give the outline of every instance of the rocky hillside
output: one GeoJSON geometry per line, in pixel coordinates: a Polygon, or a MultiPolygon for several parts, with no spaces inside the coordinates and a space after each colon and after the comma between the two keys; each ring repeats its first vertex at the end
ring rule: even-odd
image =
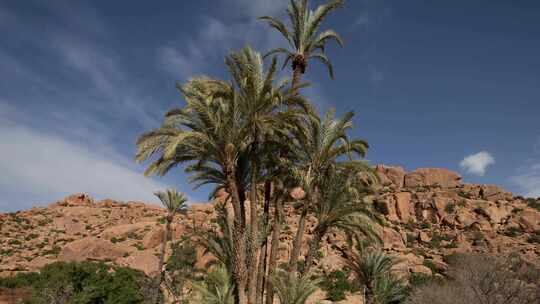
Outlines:
{"type": "MultiPolygon", "coordinates": [[[[379,165],[376,170],[383,184],[379,195],[366,198],[387,218],[387,226],[382,229],[385,250],[401,257],[403,270],[412,273],[432,274],[445,271],[444,256],[456,252],[480,252],[494,254],[518,253],[530,262],[540,264],[540,200],[526,199],[516,196],[496,186],[488,185],[463,184],[459,175],[444,169],[420,169],[407,173],[402,168],[379,165]]],[[[164,210],[156,206],[139,202],[95,201],[86,194],[75,194],[46,207],[0,215],[0,275],[8,275],[21,271],[34,271],[53,261],[86,260],[101,260],[139,269],[150,275],[156,274],[158,262],[157,254],[164,230],[164,210]]],[[[192,205],[187,213],[176,218],[173,227],[175,239],[181,238],[188,226],[209,227],[214,212],[211,204],[192,205]]],[[[319,266],[323,271],[339,267],[340,259],[331,245],[343,242],[340,234],[330,234],[321,251],[323,257],[319,266]]],[[[287,221],[281,241],[280,255],[283,260],[288,256],[296,227],[295,209],[289,208],[287,212],[287,221]]],[[[201,264],[208,258],[200,255],[201,264]]],[[[315,226],[312,219],[308,227],[315,226]]]]}

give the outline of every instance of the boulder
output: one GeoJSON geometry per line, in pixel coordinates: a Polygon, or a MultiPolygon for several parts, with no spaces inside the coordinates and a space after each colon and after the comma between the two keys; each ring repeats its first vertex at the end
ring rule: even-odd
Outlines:
{"type": "Polygon", "coordinates": [[[413,273],[417,273],[430,276],[432,275],[432,273],[431,269],[423,265],[414,265],[410,267],[410,272],[413,273]]]}
{"type": "Polygon", "coordinates": [[[300,187],[296,187],[292,189],[290,193],[291,197],[296,200],[300,200],[304,198],[306,194],[304,190],[300,187]]]}
{"type": "Polygon", "coordinates": [[[466,209],[460,209],[459,211],[458,209],[456,220],[462,225],[460,226],[465,228],[470,226],[477,222],[479,222],[478,221],[473,213],[472,213],[466,209]]]}
{"type": "Polygon", "coordinates": [[[375,206],[378,211],[386,216],[388,220],[392,221],[396,221],[399,219],[397,215],[395,199],[394,195],[392,194],[385,194],[377,199],[375,205],[375,206]]]}
{"type": "MultiPolygon", "coordinates": [[[[164,230],[161,226],[157,226],[145,235],[142,241],[142,245],[143,245],[145,249],[150,249],[155,247],[161,244],[163,240],[164,234],[164,230]]],[[[171,228],[171,232],[173,232],[174,234],[174,232],[171,228]]]]}
{"type": "Polygon", "coordinates": [[[440,168],[421,168],[406,174],[404,178],[404,187],[439,186],[443,188],[455,188],[461,184],[461,176],[458,174],[449,170],[440,168]]]}
{"type": "Polygon", "coordinates": [[[43,267],[56,261],[42,256],[38,256],[30,261],[29,263],[28,261],[27,267],[28,271],[37,271],[43,267]]]}
{"type": "Polygon", "coordinates": [[[504,200],[512,200],[513,196],[512,193],[506,191],[500,187],[495,185],[481,185],[480,187],[479,194],[482,199],[491,201],[504,200]]]}
{"type": "Polygon", "coordinates": [[[540,212],[538,212],[532,209],[528,209],[521,212],[519,219],[520,224],[528,231],[531,232],[535,231],[540,230],[540,212]]]}
{"type": "Polygon", "coordinates": [[[375,171],[378,177],[379,177],[380,183],[384,186],[394,185],[400,188],[404,185],[405,170],[401,167],[397,166],[393,166],[377,165],[375,171]]]}
{"type": "Polygon", "coordinates": [[[65,246],[60,253],[59,260],[66,261],[81,261],[90,260],[113,261],[122,257],[132,251],[128,246],[118,244],[114,244],[106,240],[92,237],[87,237],[70,243],[65,246]]]}
{"type": "Polygon", "coordinates": [[[150,225],[155,227],[156,223],[154,222],[138,222],[140,223],[131,224],[127,224],[115,226],[110,227],[104,230],[101,236],[106,239],[112,239],[113,237],[120,238],[126,235],[131,232],[135,232],[140,229],[143,229],[150,225]]]}
{"type": "Polygon", "coordinates": [[[398,217],[405,223],[409,221],[411,217],[411,215],[414,209],[411,202],[411,197],[412,197],[410,192],[399,192],[401,193],[396,193],[394,196],[396,204],[396,212],[398,217]]]}
{"type": "Polygon", "coordinates": [[[159,270],[159,260],[152,250],[146,250],[142,251],[138,251],[126,257],[119,259],[118,263],[122,265],[126,266],[142,271],[147,275],[152,277],[158,274],[159,270]]]}
{"type": "Polygon", "coordinates": [[[62,200],[56,203],[56,205],[61,206],[67,207],[76,206],[86,206],[93,205],[93,199],[88,195],[84,193],[76,193],[78,194],[73,194],[68,196],[62,200]]]}
{"type": "Polygon", "coordinates": [[[382,233],[383,247],[386,249],[401,249],[406,247],[402,238],[401,234],[397,231],[393,229],[388,227],[384,227],[382,233]]]}

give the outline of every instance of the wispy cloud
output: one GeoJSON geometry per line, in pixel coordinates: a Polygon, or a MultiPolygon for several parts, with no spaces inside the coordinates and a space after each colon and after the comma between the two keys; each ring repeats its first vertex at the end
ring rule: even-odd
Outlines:
{"type": "Polygon", "coordinates": [[[531,197],[540,197],[540,136],[538,136],[533,144],[533,149],[531,157],[526,160],[524,164],[517,169],[517,174],[511,177],[510,176],[510,181],[517,186],[518,186],[524,196],[531,197]]]}
{"type": "Polygon", "coordinates": [[[480,152],[467,156],[460,162],[460,167],[468,173],[473,175],[484,176],[486,172],[487,167],[493,164],[495,164],[495,160],[493,156],[489,153],[485,151],[480,152]]]}
{"type": "Polygon", "coordinates": [[[230,5],[234,6],[235,10],[242,18],[231,20],[224,20],[223,16],[209,16],[203,17],[198,31],[189,36],[162,46],[157,51],[157,61],[162,68],[181,80],[185,80],[193,76],[212,72],[216,66],[223,67],[223,57],[228,53],[241,48],[248,44],[263,52],[268,51],[271,47],[282,46],[285,41],[278,33],[256,18],[263,15],[280,15],[285,12],[288,0],[281,0],[276,2],[263,0],[235,0],[231,2],[227,1],[222,3],[230,11],[230,5]]]}
{"type": "Polygon", "coordinates": [[[511,177],[511,179],[517,186],[521,188],[523,194],[528,197],[540,197],[540,162],[530,166],[521,173],[521,174],[511,177]]]}
{"type": "Polygon", "coordinates": [[[12,123],[7,124],[3,123],[0,127],[0,148],[3,152],[0,161],[0,191],[3,195],[0,199],[0,210],[17,210],[40,204],[52,202],[74,192],[86,192],[98,199],[109,198],[121,200],[133,200],[157,202],[152,193],[157,190],[166,188],[167,185],[145,177],[135,167],[132,161],[117,153],[70,141],[64,138],[20,125],[12,123]]]}

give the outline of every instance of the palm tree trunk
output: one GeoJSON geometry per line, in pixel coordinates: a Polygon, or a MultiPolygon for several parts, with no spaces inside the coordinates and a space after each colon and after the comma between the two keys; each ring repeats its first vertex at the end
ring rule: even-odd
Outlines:
{"type": "MultiPolygon", "coordinates": [[[[262,301],[264,293],[265,279],[267,268],[268,246],[268,236],[266,236],[262,245],[259,258],[259,265],[257,281],[257,297],[256,304],[262,304],[262,301]]],[[[270,202],[272,191],[272,183],[267,179],[264,186],[264,205],[263,212],[264,224],[265,230],[268,225],[269,221],[270,202]]]]}
{"type": "Polygon", "coordinates": [[[235,171],[233,166],[229,166],[227,174],[228,189],[232,196],[232,201],[234,216],[234,228],[233,232],[234,258],[233,264],[234,270],[233,276],[235,281],[236,291],[236,302],[239,304],[246,304],[247,302],[246,290],[247,280],[246,274],[245,241],[245,231],[242,223],[245,222],[245,218],[242,218],[243,215],[241,206],[242,202],[240,200],[237,183],[235,175],[235,171]]]}
{"type": "Polygon", "coordinates": [[[364,296],[365,300],[365,304],[374,304],[375,302],[373,288],[371,285],[371,283],[367,283],[365,288],[365,292],[364,296]]]}
{"type": "Polygon", "coordinates": [[[326,232],[327,229],[323,227],[317,227],[314,232],[314,236],[310,243],[309,249],[307,255],[305,259],[305,266],[302,273],[305,274],[309,272],[312,266],[314,257],[320,246],[321,241],[326,232]]]}
{"type": "Polygon", "coordinates": [[[293,247],[289,261],[288,268],[288,272],[293,272],[297,270],[297,264],[303,240],[305,229],[305,223],[307,215],[307,208],[303,207],[301,215],[299,220],[298,227],[295,238],[293,243],[293,247]]]}
{"type": "Polygon", "coordinates": [[[281,193],[281,189],[276,189],[275,197],[275,201],[274,218],[272,230],[271,248],[270,255],[268,265],[268,278],[266,282],[266,304],[273,304],[274,295],[274,291],[272,282],[270,278],[272,277],[273,273],[277,266],[277,259],[279,247],[279,241],[281,226],[282,216],[283,212],[282,210],[281,193]]]}
{"type": "Polygon", "coordinates": [[[259,234],[257,205],[258,201],[257,188],[258,181],[257,177],[258,173],[257,161],[253,158],[251,166],[250,196],[250,229],[251,233],[250,240],[250,257],[248,277],[249,286],[248,287],[248,304],[256,304],[257,286],[258,250],[259,252],[258,240],[259,234]]]}
{"type": "Polygon", "coordinates": [[[264,292],[264,279],[266,272],[267,249],[267,243],[266,240],[261,249],[259,257],[259,262],[257,280],[257,284],[256,293],[257,291],[256,299],[256,303],[258,304],[262,304],[262,300],[264,292]]]}
{"type": "Polygon", "coordinates": [[[293,76],[292,80],[291,87],[293,94],[298,94],[298,86],[300,83],[302,72],[302,67],[298,64],[294,66],[293,72],[293,76]]]}
{"type": "Polygon", "coordinates": [[[160,304],[160,288],[162,283],[163,277],[163,270],[166,248],[168,239],[172,220],[170,213],[167,217],[166,229],[165,229],[162,242],[161,251],[158,267],[158,274],[156,278],[156,288],[153,302],[156,304],[160,304]]]}

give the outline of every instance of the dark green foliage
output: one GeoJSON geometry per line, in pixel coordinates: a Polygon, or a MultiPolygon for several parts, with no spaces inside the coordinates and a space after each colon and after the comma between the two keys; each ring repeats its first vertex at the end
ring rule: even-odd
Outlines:
{"type": "Polygon", "coordinates": [[[431,281],[432,279],[432,277],[424,274],[418,273],[412,273],[409,279],[409,282],[411,286],[420,286],[425,284],[431,281]]]}
{"type": "Polygon", "coordinates": [[[525,201],[527,201],[527,204],[530,208],[537,209],[535,210],[540,211],[540,200],[538,200],[533,198],[529,198],[525,201]]]}
{"type": "Polygon", "coordinates": [[[438,271],[432,260],[426,259],[423,261],[423,265],[430,269],[433,274],[437,273],[438,271]]]}
{"type": "Polygon", "coordinates": [[[42,253],[42,255],[58,255],[60,253],[61,249],[62,248],[56,245],[55,244],[51,250],[47,250],[42,253]]]}
{"type": "Polygon", "coordinates": [[[182,299],[184,295],[183,292],[185,284],[190,280],[194,279],[197,272],[195,265],[197,261],[197,255],[194,244],[188,239],[185,239],[176,243],[172,247],[173,251],[171,256],[166,263],[166,270],[169,275],[170,280],[171,280],[169,285],[174,293],[182,299]]]}
{"type": "Polygon", "coordinates": [[[504,231],[504,235],[511,237],[515,237],[519,236],[523,234],[523,232],[520,228],[516,227],[509,227],[504,231]]]}
{"type": "Polygon", "coordinates": [[[346,292],[356,292],[359,288],[358,284],[354,284],[354,282],[350,282],[348,279],[349,276],[348,273],[340,270],[335,270],[329,274],[322,277],[322,281],[319,285],[322,290],[326,291],[327,295],[327,299],[333,301],[340,301],[346,298],[346,292]]]}
{"type": "Polygon", "coordinates": [[[456,205],[454,203],[450,203],[446,205],[444,210],[446,210],[444,211],[450,214],[453,214],[456,210],[456,205]]]}
{"type": "Polygon", "coordinates": [[[540,244],[540,230],[536,230],[535,233],[530,236],[527,241],[530,243],[533,243],[540,244]]]}
{"type": "Polygon", "coordinates": [[[460,191],[459,191],[458,195],[464,198],[469,199],[471,198],[471,195],[470,194],[465,192],[462,190],[460,191]]]}
{"type": "Polygon", "coordinates": [[[432,248],[440,248],[441,246],[441,241],[446,241],[450,242],[454,240],[453,239],[450,235],[445,235],[435,232],[432,237],[432,238],[429,243],[432,248]]]}
{"type": "Polygon", "coordinates": [[[480,231],[474,231],[471,237],[472,242],[473,240],[473,245],[476,246],[481,245],[485,239],[485,238],[482,232],[480,231]]]}
{"type": "Polygon", "coordinates": [[[21,273],[17,275],[12,277],[0,277],[0,287],[7,288],[21,288],[30,286],[36,282],[39,278],[39,274],[37,273],[21,273]]]}
{"type": "Polygon", "coordinates": [[[87,262],[78,263],[74,262],[69,263],[57,262],[48,265],[41,269],[40,273],[22,273],[10,278],[0,279],[0,286],[8,288],[28,288],[32,290],[32,297],[24,303],[33,304],[66,303],[73,304],[128,304],[147,303],[145,296],[151,287],[151,281],[142,272],[127,268],[119,267],[111,267],[103,263],[87,262]]]}

